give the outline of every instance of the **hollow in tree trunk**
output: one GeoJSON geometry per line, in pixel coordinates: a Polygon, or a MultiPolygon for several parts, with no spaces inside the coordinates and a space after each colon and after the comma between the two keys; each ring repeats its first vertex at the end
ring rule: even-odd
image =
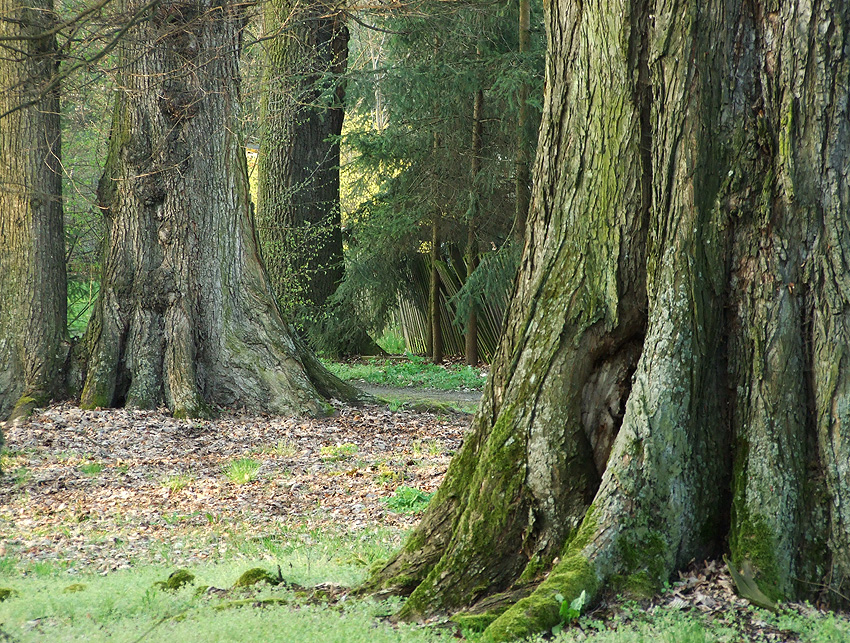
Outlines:
{"type": "Polygon", "coordinates": [[[850,237],[848,82],[850,78],[850,5],[841,2],[739,3],[691,0],[657,5],[641,0],[608,0],[598,6],[561,0],[547,5],[548,52],[546,94],[525,252],[502,343],[473,428],[421,522],[401,551],[366,583],[370,590],[411,594],[399,619],[466,610],[491,621],[486,636],[505,641],[547,629],[560,621],[557,594],[570,601],[585,591],[592,597],[607,589],[638,594],[652,593],[689,561],[730,551],[733,565],[752,564],[760,588],[772,599],[808,597],[846,606],[850,574],[850,270],[843,251],[850,237]]]}
{"type": "Polygon", "coordinates": [[[52,0],[0,0],[0,164],[0,341],[0,419],[20,417],[64,392],[65,363],[69,346],[66,330],[66,304],[67,296],[61,192],[60,134],[58,88],[52,84],[58,64],[55,37],[50,30],[55,21],[52,0]]]}
{"type": "Polygon", "coordinates": [[[328,374],[291,334],[279,315],[260,257],[249,202],[246,158],[239,129],[239,55],[243,5],[203,0],[168,0],[153,7],[150,21],[136,27],[121,45],[119,93],[113,119],[109,155],[98,193],[108,225],[100,295],[83,342],[88,364],[81,400],[83,407],[126,405],[145,409],[164,403],[178,416],[206,415],[212,405],[238,406],[279,413],[322,413],[329,409],[325,397],[351,398],[354,391],[328,374]]]}

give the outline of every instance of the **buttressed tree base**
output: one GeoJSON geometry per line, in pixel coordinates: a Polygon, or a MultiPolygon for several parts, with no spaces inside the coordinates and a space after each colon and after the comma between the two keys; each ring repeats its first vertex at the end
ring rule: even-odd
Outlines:
{"type": "Polygon", "coordinates": [[[155,5],[150,19],[132,28],[120,46],[120,92],[114,115],[107,163],[98,194],[107,220],[106,245],[100,295],[81,347],[85,373],[81,404],[86,407],[126,405],[147,409],[165,403],[176,416],[204,416],[212,405],[240,406],[277,413],[320,414],[330,410],[325,398],[353,399],[358,392],[326,372],[281,320],[260,258],[249,200],[247,167],[240,129],[239,58],[244,6],[205,0],[175,0],[155,5]]]}
{"type": "Polygon", "coordinates": [[[501,642],[545,630],[560,621],[557,594],[570,601],[585,591],[592,597],[607,589],[641,595],[654,592],[688,561],[729,551],[734,565],[751,564],[761,590],[772,599],[816,598],[838,606],[850,593],[850,268],[845,250],[850,236],[850,113],[850,5],[841,2],[605,1],[600,4],[555,0],[546,6],[549,46],[545,103],[524,257],[502,344],[473,427],[421,522],[401,551],[368,581],[365,590],[411,595],[397,618],[410,619],[463,611],[489,623],[486,636],[501,642]]]}

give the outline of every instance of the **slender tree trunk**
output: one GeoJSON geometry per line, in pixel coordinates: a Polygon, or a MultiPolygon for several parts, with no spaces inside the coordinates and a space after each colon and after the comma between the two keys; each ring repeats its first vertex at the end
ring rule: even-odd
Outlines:
{"type": "Polygon", "coordinates": [[[249,203],[246,159],[239,128],[239,55],[242,19],[241,5],[212,3],[205,0],[171,0],[153,7],[150,21],[133,29],[120,49],[120,88],[113,120],[108,161],[98,191],[108,225],[100,295],[84,340],[87,368],[81,401],[85,408],[120,405],[148,408],[164,403],[178,416],[207,415],[211,405],[239,406],[280,413],[322,413],[330,409],[322,396],[347,397],[352,391],[314,368],[313,360],[281,321],[260,259],[249,203]]]}
{"type": "Polygon", "coordinates": [[[432,229],[430,259],[429,302],[429,314],[431,354],[432,362],[436,364],[442,363],[444,359],[443,350],[443,341],[441,325],[440,290],[440,277],[437,265],[440,259],[440,246],[441,242],[440,231],[440,215],[436,212],[432,220],[432,229]]]}
{"type": "Polygon", "coordinates": [[[314,319],[339,285],[344,270],[339,195],[340,136],[344,117],[344,82],[341,77],[346,68],[348,52],[348,33],[339,6],[319,0],[273,0],[264,6],[266,66],[262,105],[262,135],[259,159],[258,224],[260,239],[273,287],[285,309],[306,309],[314,319]]]}
{"type": "Polygon", "coordinates": [[[61,190],[60,135],[58,88],[47,88],[58,66],[55,37],[45,34],[55,23],[52,0],[0,0],[0,106],[0,142],[0,268],[0,418],[25,416],[33,409],[62,394],[65,389],[65,363],[69,346],[66,330],[66,308],[67,294],[61,190]]]}
{"type": "MultiPolygon", "coordinates": [[[[529,86],[528,82],[522,82],[519,87],[516,144],[515,177],[516,207],[514,226],[514,237],[520,241],[524,240],[528,212],[531,199],[531,177],[530,173],[532,142],[533,134],[530,130],[530,118],[528,101],[529,95],[529,86]]],[[[530,24],[531,20],[530,0],[519,0],[519,23],[518,27],[519,43],[519,52],[521,56],[526,55],[530,52],[531,34],[530,24]]]]}
{"type": "Polygon", "coordinates": [[[549,47],[545,104],[525,253],[502,344],[472,430],[418,527],[399,554],[371,578],[367,588],[411,594],[400,619],[467,609],[490,615],[489,638],[506,641],[544,630],[559,622],[557,594],[570,601],[584,591],[594,598],[603,588],[645,596],[694,558],[720,554],[727,542],[735,565],[751,564],[761,589],[773,598],[817,597],[846,606],[850,576],[850,361],[850,268],[842,255],[850,230],[846,168],[850,166],[850,55],[850,5],[834,1],[736,4],[690,0],[657,5],[641,0],[610,0],[593,6],[563,1],[548,5],[549,47]]]}
{"type": "MultiPolygon", "coordinates": [[[[470,204],[467,223],[467,239],[465,253],[466,279],[470,278],[478,264],[478,244],[476,232],[479,212],[479,174],[481,170],[481,154],[483,142],[482,132],[483,128],[482,120],[484,95],[483,89],[475,91],[473,109],[473,126],[471,151],[472,155],[470,178],[470,204]]],[[[466,365],[476,366],[479,360],[478,349],[478,340],[477,317],[474,306],[470,306],[470,310],[466,328],[465,341],[465,355],[466,365]]]]}

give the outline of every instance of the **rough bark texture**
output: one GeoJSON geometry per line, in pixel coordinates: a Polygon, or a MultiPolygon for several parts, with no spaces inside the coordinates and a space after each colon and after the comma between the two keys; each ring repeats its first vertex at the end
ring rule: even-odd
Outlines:
{"type": "Polygon", "coordinates": [[[44,90],[55,74],[58,62],[55,39],[52,35],[41,37],[54,23],[53,5],[51,0],[18,1],[2,0],[0,6],[0,77],[0,115],[22,105],[29,105],[0,118],[0,297],[0,419],[23,416],[64,391],[65,360],[69,346],[66,333],[66,284],[61,189],[59,105],[57,89],[44,90]]]}
{"type": "Polygon", "coordinates": [[[280,413],[323,413],[329,409],[324,396],[349,397],[354,391],[313,366],[313,361],[280,319],[260,258],[249,203],[246,159],[239,129],[238,61],[242,20],[239,5],[177,0],[156,5],[150,21],[134,29],[121,48],[121,88],[114,114],[107,165],[98,190],[108,227],[100,296],[83,343],[88,363],[81,400],[83,407],[123,405],[148,408],[164,403],[178,416],[206,415],[210,405],[240,406],[280,413]]]}
{"type": "Polygon", "coordinates": [[[324,306],[341,281],[344,269],[339,196],[339,141],[343,120],[344,82],[340,79],[347,65],[348,33],[338,6],[318,0],[273,0],[264,6],[266,65],[262,102],[262,136],[259,159],[258,228],[265,259],[275,292],[287,309],[307,307],[314,314],[324,306]]]}
{"type": "Polygon", "coordinates": [[[563,0],[548,6],[547,90],[524,258],[499,355],[471,432],[419,526],[400,553],[371,578],[368,589],[411,594],[399,618],[465,610],[485,614],[491,639],[509,640],[551,627],[559,621],[557,593],[569,601],[585,590],[592,596],[606,587],[638,594],[652,593],[689,560],[730,550],[735,564],[752,563],[762,590],[776,598],[809,597],[841,604],[850,584],[850,301],[850,268],[844,254],[850,233],[848,171],[850,164],[850,7],[846,3],[608,0],[597,7],[563,0]]]}

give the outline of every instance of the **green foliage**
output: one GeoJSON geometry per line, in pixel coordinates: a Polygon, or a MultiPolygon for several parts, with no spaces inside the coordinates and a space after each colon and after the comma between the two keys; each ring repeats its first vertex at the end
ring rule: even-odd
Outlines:
{"type": "Polygon", "coordinates": [[[245,484],[254,480],[263,464],[251,458],[241,458],[229,463],[223,467],[223,474],[232,482],[236,484],[245,484]]]}
{"type": "Polygon", "coordinates": [[[320,450],[320,455],[321,459],[327,462],[333,462],[347,459],[356,454],[358,449],[357,445],[350,443],[346,443],[342,444],[321,446],[320,450]]]}
{"type": "Polygon", "coordinates": [[[102,472],[104,468],[103,464],[96,462],[88,462],[80,465],[79,468],[80,472],[87,476],[95,476],[102,472]]]}
{"type": "Polygon", "coordinates": [[[153,584],[153,586],[164,591],[176,591],[187,585],[193,584],[195,580],[195,575],[191,572],[185,569],[179,569],[171,573],[165,581],[159,581],[153,584]]]}
{"type": "Polygon", "coordinates": [[[385,501],[389,508],[400,513],[418,513],[424,510],[430,501],[433,494],[424,492],[418,489],[406,486],[400,486],[396,490],[393,496],[389,497],[385,501]]]}
{"type": "Polygon", "coordinates": [[[182,473],[169,476],[161,481],[161,485],[173,492],[177,492],[189,486],[195,479],[191,474],[182,473]]]}
{"type": "Polygon", "coordinates": [[[482,390],[487,376],[479,369],[467,366],[436,365],[423,358],[408,354],[406,360],[372,358],[362,363],[344,363],[324,361],[324,366],[342,380],[362,380],[370,383],[398,387],[420,387],[444,390],[482,390]]]}
{"type": "MultiPolygon", "coordinates": [[[[344,132],[343,213],[347,235],[346,275],[337,296],[356,305],[358,316],[377,335],[389,323],[401,297],[423,310],[419,263],[430,242],[431,222],[437,217],[441,230],[441,258],[459,274],[465,272],[463,255],[469,217],[475,216],[475,237],[480,251],[486,253],[503,246],[511,231],[515,209],[515,167],[519,87],[530,83],[531,104],[539,106],[542,94],[544,38],[541,2],[533,3],[532,52],[519,55],[517,4],[501,1],[485,12],[473,4],[431,2],[417,5],[416,10],[369,15],[366,19],[388,29],[392,36],[354,28],[351,42],[353,64],[348,88],[349,104],[356,107],[344,132]],[[487,152],[481,156],[479,173],[472,178],[471,140],[474,96],[479,89],[483,92],[483,143],[487,152]]],[[[470,287],[464,296],[479,306],[486,300],[470,287]]],[[[462,316],[451,309],[448,313],[458,325],[462,316]]]]}
{"type": "Polygon", "coordinates": [[[567,602],[562,594],[555,594],[555,600],[560,603],[559,613],[561,618],[561,623],[552,628],[552,633],[557,634],[563,629],[564,625],[568,625],[577,621],[588,600],[587,592],[583,589],[581,594],[571,601],[567,602]]]}

